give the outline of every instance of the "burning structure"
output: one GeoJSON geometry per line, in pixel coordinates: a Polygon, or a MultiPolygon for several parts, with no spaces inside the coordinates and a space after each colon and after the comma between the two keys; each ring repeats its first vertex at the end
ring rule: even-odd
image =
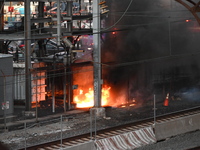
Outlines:
{"type": "MultiPolygon", "coordinates": [[[[199,33],[198,29],[199,25],[191,13],[187,11],[185,7],[175,1],[168,1],[158,0],[152,3],[146,0],[135,2],[131,1],[126,3],[117,0],[107,2],[111,11],[107,14],[109,15],[102,16],[102,22],[106,22],[102,31],[102,76],[103,80],[102,91],[102,105],[119,106],[126,103],[132,103],[132,101],[142,104],[147,103],[153,99],[153,94],[156,94],[162,100],[164,100],[168,92],[170,96],[183,96],[183,92],[188,92],[192,89],[199,89],[199,74],[198,70],[199,66],[198,55],[199,53],[197,47],[198,45],[199,33]]],[[[93,107],[93,73],[92,64],[88,65],[83,64],[72,66],[73,85],[77,85],[77,89],[73,89],[73,102],[76,103],[77,107],[93,107]]],[[[62,86],[56,86],[59,92],[62,99],[63,91],[62,86]]],[[[59,84],[60,80],[54,83],[59,84]]]]}
{"type": "MultiPolygon", "coordinates": [[[[152,100],[154,93],[162,102],[169,92],[169,97],[179,97],[196,100],[196,96],[192,98],[190,95],[199,95],[199,58],[198,44],[199,34],[199,25],[195,18],[186,8],[176,1],[157,0],[153,2],[147,0],[137,1],[130,0],[126,2],[118,0],[111,0],[106,3],[110,11],[108,13],[101,16],[102,29],[101,30],[101,41],[102,77],[103,81],[102,88],[102,106],[121,106],[128,103],[146,104],[152,100]]],[[[57,105],[63,107],[64,103],[74,104],[77,108],[88,107],[93,107],[93,66],[92,51],[93,44],[90,40],[91,36],[81,35],[79,39],[87,50],[83,55],[79,53],[77,60],[70,66],[63,65],[63,58],[58,62],[44,62],[47,69],[44,76],[46,76],[43,91],[44,95],[41,101],[48,102],[45,104],[42,102],[42,106],[48,107],[53,105],[53,99],[57,105]],[[69,85],[70,89],[65,89],[65,85],[69,85]],[[63,100],[66,95],[66,101],[63,100]],[[64,82],[65,78],[68,81],[64,82]]],[[[36,76],[41,76],[36,74],[36,76]]]]}
{"type": "MultiPolygon", "coordinates": [[[[111,32],[101,34],[104,36],[102,52],[103,68],[104,81],[108,82],[116,98],[125,97],[126,100],[136,99],[137,102],[144,104],[153,99],[153,95],[156,94],[161,100],[165,99],[166,95],[178,97],[180,95],[183,99],[188,94],[192,95],[192,89],[195,89],[193,93],[195,95],[199,94],[199,63],[198,59],[199,55],[198,45],[199,33],[199,25],[196,19],[186,8],[176,1],[171,1],[157,0],[153,2],[147,0],[139,1],[132,1],[122,2],[118,0],[113,1],[109,1],[109,6],[112,10],[108,15],[105,22],[107,23],[105,29],[111,30],[111,32]]],[[[194,100],[194,97],[189,96],[189,100],[194,100]]]]}

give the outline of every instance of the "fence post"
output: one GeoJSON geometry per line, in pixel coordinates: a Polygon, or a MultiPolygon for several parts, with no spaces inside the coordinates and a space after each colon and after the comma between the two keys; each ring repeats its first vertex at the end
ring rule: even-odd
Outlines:
{"type": "Polygon", "coordinates": [[[153,107],[154,111],[154,127],[156,123],[156,102],[155,93],[154,96],[154,109],[153,107]]]}
{"type": "Polygon", "coordinates": [[[96,126],[96,121],[97,115],[96,117],[97,111],[95,108],[95,112],[94,116],[95,118],[94,117],[95,121],[95,142],[96,140],[97,129],[96,126]]]}
{"type": "Polygon", "coordinates": [[[97,135],[96,126],[96,120],[97,116],[96,118],[97,110],[95,109],[90,109],[90,137],[92,141],[93,139],[93,117],[94,119],[94,138],[96,141],[96,133],[97,135]]]}
{"type": "Polygon", "coordinates": [[[62,150],[62,141],[63,137],[62,128],[62,121],[63,123],[62,118],[62,114],[60,120],[61,118],[61,150],[62,150]]]}
{"type": "Polygon", "coordinates": [[[26,150],[27,141],[26,137],[27,133],[26,128],[26,121],[24,124],[25,133],[24,138],[25,136],[25,150],[26,150]]]}
{"type": "Polygon", "coordinates": [[[90,108],[90,138],[92,141],[92,112],[90,108]]]}

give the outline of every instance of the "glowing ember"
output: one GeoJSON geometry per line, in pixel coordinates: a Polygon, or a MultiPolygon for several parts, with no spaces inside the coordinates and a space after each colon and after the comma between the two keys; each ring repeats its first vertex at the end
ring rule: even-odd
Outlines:
{"type": "Polygon", "coordinates": [[[137,104],[131,104],[128,106],[135,106],[137,104]]]}
{"type": "MultiPolygon", "coordinates": [[[[81,89],[78,94],[74,96],[74,102],[76,103],[76,107],[79,108],[93,107],[94,105],[94,93],[93,88],[89,88],[87,92],[86,92],[81,89]]],[[[101,105],[104,106],[108,105],[108,99],[110,95],[110,91],[111,87],[106,87],[102,88],[102,93],[101,97],[102,95],[101,105]]]]}

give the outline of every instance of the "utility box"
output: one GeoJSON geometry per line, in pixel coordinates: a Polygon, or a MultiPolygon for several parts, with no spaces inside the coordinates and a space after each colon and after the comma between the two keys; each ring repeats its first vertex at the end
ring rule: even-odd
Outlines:
{"type": "Polygon", "coordinates": [[[13,78],[13,56],[8,54],[0,54],[0,88],[0,115],[1,117],[5,115],[13,114],[13,92],[12,94],[13,90],[12,86],[13,78]]]}

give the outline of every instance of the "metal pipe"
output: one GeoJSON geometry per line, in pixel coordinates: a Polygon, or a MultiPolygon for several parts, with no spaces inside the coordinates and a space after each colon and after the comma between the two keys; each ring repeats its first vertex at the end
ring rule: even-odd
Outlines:
{"type": "Polygon", "coordinates": [[[73,21],[72,18],[72,1],[68,1],[67,4],[67,14],[70,19],[70,20],[67,21],[67,30],[68,32],[72,32],[73,21]]]}
{"type": "Polygon", "coordinates": [[[54,85],[55,79],[55,58],[54,56],[53,65],[54,71],[52,85],[52,112],[55,112],[55,83],[54,85]]]}
{"type": "MultiPolygon", "coordinates": [[[[12,11],[10,11],[10,21],[12,21],[12,11]]],[[[11,1],[9,7],[11,8],[12,7],[12,3],[11,1]]]]}
{"type": "Polygon", "coordinates": [[[30,57],[31,47],[31,28],[30,13],[31,9],[30,11],[30,0],[27,0],[23,3],[25,3],[25,17],[24,22],[25,26],[24,30],[25,29],[24,33],[25,31],[25,69],[26,85],[26,111],[30,111],[31,109],[31,103],[32,99],[31,94],[31,75],[30,71],[31,67],[31,61],[30,57]]]}
{"type": "Polygon", "coordinates": [[[92,131],[93,133],[92,126],[93,119],[92,116],[92,109],[90,109],[90,138],[92,141],[92,135],[93,137],[92,131]]]}
{"type": "Polygon", "coordinates": [[[61,118],[61,150],[62,150],[62,146],[63,140],[62,142],[63,136],[63,130],[62,132],[63,125],[62,127],[63,122],[62,117],[63,119],[62,114],[60,120],[61,118]]]}
{"type": "Polygon", "coordinates": [[[156,102],[155,93],[154,95],[154,127],[156,123],[156,102]]]}
{"type": "Polygon", "coordinates": [[[63,59],[64,63],[64,86],[63,84],[64,96],[63,102],[64,104],[64,112],[66,112],[66,63],[65,63],[67,58],[65,55],[63,59]]]}
{"type": "MultiPolygon", "coordinates": [[[[72,80],[71,69],[71,65],[72,57],[71,59],[72,54],[71,56],[73,45],[69,39],[65,38],[63,38],[64,43],[69,47],[69,49],[67,53],[67,62],[65,66],[67,65],[68,68],[65,72],[67,71],[68,73],[68,110],[72,109],[71,108],[72,92],[72,80]]],[[[64,61],[65,63],[66,56],[65,54],[64,61]]]]}
{"type": "MultiPolygon", "coordinates": [[[[68,64],[67,62],[68,66],[68,71],[67,69],[68,73],[68,110],[72,109],[71,108],[72,94],[72,86],[71,71],[71,55],[69,55],[72,53],[70,52],[70,54],[67,55],[68,57],[67,58],[68,64]]],[[[70,48],[69,52],[70,50],[71,51],[71,47],[70,48]]]]}
{"type": "Polygon", "coordinates": [[[27,144],[27,139],[26,137],[27,133],[26,126],[27,126],[25,121],[24,125],[25,133],[24,138],[25,136],[25,150],[26,150],[27,144]]]}
{"type": "Polygon", "coordinates": [[[94,112],[95,110],[94,118],[95,116],[95,123],[94,121],[95,130],[94,128],[95,132],[95,138],[94,136],[96,142],[97,130],[97,110],[95,108],[94,112]]]}
{"type": "Polygon", "coordinates": [[[38,88],[37,90],[38,84],[38,80],[37,71],[36,73],[36,122],[38,122],[38,88]]]}
{"type": "MultiPolygon", "coordinates": [[[[38,9],[38,18],[44,18],[44,2],[39,2],[38,9]]],[[[40,30],[39,30],[41,33],[41,29],[44,27],[44,22],[40,22],[39,24],[39,28],[40,30]]]]}
{"type": "Polygon", "coordinates": [[[57,45],[60,46],[61,44],[61,15],[60,4],[60,0],[57,0],[57,45]]]}

